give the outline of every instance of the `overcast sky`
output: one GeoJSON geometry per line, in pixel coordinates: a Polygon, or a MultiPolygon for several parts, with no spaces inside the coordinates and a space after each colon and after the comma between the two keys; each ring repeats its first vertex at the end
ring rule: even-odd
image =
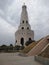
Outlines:
{"type": "Polygon", "coordinates": [[[31,24],[31,29],[34,30],[35,36],[35,40],[37,40],[49,34],[49,0],[0,0],[0,45],[4,44],[9,45],[10,44],[14,44],[15,42],[15,31],[17,30],[20,23],[20,18],[22,6],[24,3],[24,1],[27,7],[28,14],[29,20],[30,26],[31,24]]]}

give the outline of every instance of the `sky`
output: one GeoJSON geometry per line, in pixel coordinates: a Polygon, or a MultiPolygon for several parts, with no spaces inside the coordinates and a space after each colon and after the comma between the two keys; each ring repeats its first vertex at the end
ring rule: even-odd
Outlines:
{"type": "Polygon", "coordinates": [[[38,40],[43,37],[47,35],[49,35],[49,0],[0,0],[0,45],[4,44],[8,45],[13,44],[14,46],[15,42],[15,33],[17,30],[20,23],[21,12],[22,10],[22,5],[25,3],[27,7],[28,14],[29,20],[30,26],[31,24],[31,29],[34,30],[34,36],[35,34],[34,39],[37,40],[38,40]]]}

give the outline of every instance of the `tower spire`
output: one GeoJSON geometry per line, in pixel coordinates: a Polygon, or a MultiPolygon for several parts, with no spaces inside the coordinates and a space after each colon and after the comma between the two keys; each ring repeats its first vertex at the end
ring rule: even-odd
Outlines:
{"type": "Polygon", "coordinates": [[[23,4],[22,9],[20,21],[20,25],[19,28],[21,29],[23,26],[25,30],[26,28],[27,30],[27,26],[30,30],[31,28],[28,21],[29,21],[28,18],[27,7],[24,2],[24,6],[23,4]]]}
{"type": "Polygon", "coordinates": [[[25,6],[25,1],[24,4],[25,6]]]}

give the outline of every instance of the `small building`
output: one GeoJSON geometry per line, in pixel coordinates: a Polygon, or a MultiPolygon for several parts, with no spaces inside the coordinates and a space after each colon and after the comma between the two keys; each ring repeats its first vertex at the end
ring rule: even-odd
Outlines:
{"type": "Polygon", "coordinates": [[[20,19],[20,24],[17,31],[15,33],[15,45],[24,46],[25,46],[25,43],[29,40],[34,40],[34,32],[35,31],[31,30],[31,27],[29,23],[28,17],[27,8],[25,4],[22,6],[21,18],[20,19]]]}

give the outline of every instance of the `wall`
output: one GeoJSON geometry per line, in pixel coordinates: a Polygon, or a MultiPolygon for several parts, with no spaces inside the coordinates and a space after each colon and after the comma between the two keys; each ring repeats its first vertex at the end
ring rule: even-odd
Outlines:
{"type": "Polygon", "coordinates": [[[34,60],[39,62],[44,65],[49,65],[49,58],[44,58],[39,56],[35,56],[34,59],[34,60]]]}

